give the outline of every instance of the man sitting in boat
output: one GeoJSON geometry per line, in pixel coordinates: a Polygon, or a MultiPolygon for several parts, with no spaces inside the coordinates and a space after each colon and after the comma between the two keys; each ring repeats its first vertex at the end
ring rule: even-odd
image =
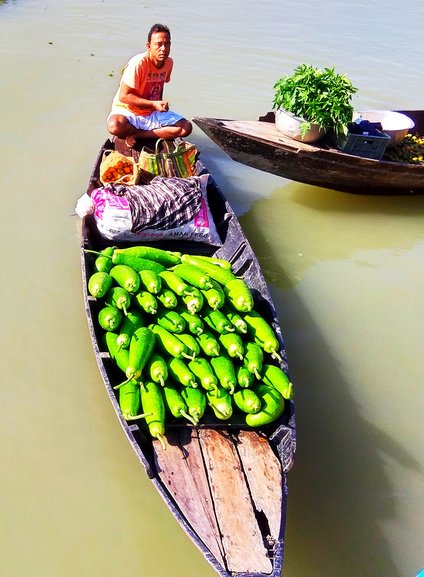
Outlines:
{"type": "Polygon", "coordinates": [[[188,136],[192,131],[192,124],[180,115],[169,109],[169,102],[163,99],[163,92],[164,84],[170,81],[174,61],[169,57],[171,44],[171,37],[169,28],[161,24],[154,24],[149,32],[146,46],[147,51],[130,59],[124,69],[119,88],[113,100],[112,107],[107,123],[110,134],[126,140],[128,147],[134,146],[138,138],[163,138],[169,140],[179,137],[188,136]]]}

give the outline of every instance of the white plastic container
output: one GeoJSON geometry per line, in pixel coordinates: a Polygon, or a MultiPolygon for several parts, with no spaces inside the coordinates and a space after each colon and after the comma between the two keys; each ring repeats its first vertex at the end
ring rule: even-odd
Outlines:
{"type": "Polygon", "coordinates": [[[390,136],[391,140],[388,146],[393,146],[401,142],[406,135],[415,125],[414,121],[406,115],[398,112],[387,110],[369,110],[371,111],[360,112],[360,118],[373,122],[379,122],[382,126],[382,132],[390,136]]]}

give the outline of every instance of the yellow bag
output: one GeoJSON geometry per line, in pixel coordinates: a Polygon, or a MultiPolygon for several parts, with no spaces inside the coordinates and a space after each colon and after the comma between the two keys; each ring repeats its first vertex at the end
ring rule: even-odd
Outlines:
{"type": "Polygon", "coordinates": [[[100,172],[99,177],[102,184],[115,183],[127,184],[128,185],[136,184],[138,179],[138,168],[133,158],[124,155],[114,150],[106,150],[103,154],[100,166],[100,172]]]}

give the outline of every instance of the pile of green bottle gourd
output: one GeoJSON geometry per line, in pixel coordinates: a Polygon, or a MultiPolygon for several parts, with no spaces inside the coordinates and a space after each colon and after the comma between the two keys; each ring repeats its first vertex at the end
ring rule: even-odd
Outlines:
{"type": "Polygon", "coordinates": [[[212,257],[178,253],[148,246],[134,246],[126,248],[107,247],[100,252],[90,251],[97,255],[87,286],[89,294],[99,300],[100,308],[96,319],[103,332],[104,344],[113,360],[122,372],[122,382],[115,386],[123,416],[127,421],[144,418],[152,437],[163,443],[167,418],[184,419],[196,426],[207,411],[221,421],[231,419],[234,409],[242,413],[248,426],[259,427],[276,420],[284,411],[285,401],[293,398],[293,386],[287,375],[277,364],[281,359],[278,339],[270,324],[256,311],[252,293],[245,281],[234,274],[228,261],[212,257]]]}

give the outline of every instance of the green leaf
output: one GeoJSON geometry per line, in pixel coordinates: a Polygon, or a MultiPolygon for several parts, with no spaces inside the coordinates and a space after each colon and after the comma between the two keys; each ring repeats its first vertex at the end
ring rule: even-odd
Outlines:
{"type": "Polygon", "coordinates": [[[352,97],[357,91],[346,75],[336,73],[334,68],[319,69],[307,64],[300,64],[291,76],[285,75],[274,83],[274,90],[273,109],[282,108],[306,120],[300,129],[306,132],[311,122],[315,123],[325,130],[333,130],[336,135],[346,133],[348,124],[352,121],[354,109],[351,103],[352,97]]]}

